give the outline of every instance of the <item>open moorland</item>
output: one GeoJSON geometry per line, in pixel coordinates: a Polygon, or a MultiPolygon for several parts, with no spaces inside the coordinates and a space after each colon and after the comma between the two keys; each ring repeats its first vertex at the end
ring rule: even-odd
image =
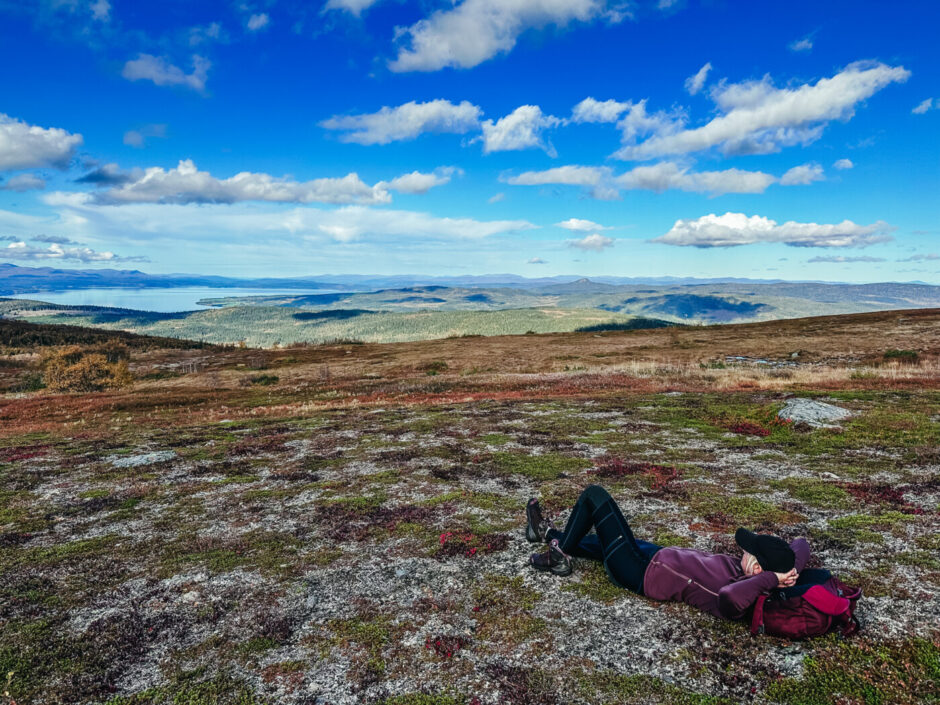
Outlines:
{"type": "Polygon", "coordinates": [[[117,343],[100,339],[103,331],[0,321],[0,657],[0,703],[108,703],[112,705],[241,703],[431,705],[658,703],[902,704],[937,702],[940,678],[940,309],[922,309],[720,326],[445,339],[412,343],[311,345],[274,349],[217,347],[125,335],[117,343]],[[858,610],[864,631],[846,641],[832,636],[801,642],[750,636],[744,625],[717,620],[684,605],[658,603],[613,587],[599,564],[579,560],[574,575],[563,579],[529,570],[523,506],[532,495],[562,524],[581,488],[603,483],[620,503],[639,536],[661,543],[732,552],[736,525],[810,540],[814,561],[866,590],[858,610]],[[50,360],[79,360],[83,350],[102,364],[123,364],[120,387],[88,392],[54,392],[50,360]],[[791,397],[811,397],[848,409],[855,415],[830,429],[781,421],[775,413],[791,397]]]}

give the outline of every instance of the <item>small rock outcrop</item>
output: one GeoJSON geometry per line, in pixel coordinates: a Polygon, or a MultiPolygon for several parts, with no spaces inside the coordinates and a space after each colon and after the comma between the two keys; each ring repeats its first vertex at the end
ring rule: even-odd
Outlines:
{"type": "Polygon", "coordinates": [[[838,425],[834,423],[854,416],[855,412],[840,407],[806,398],[795,398],[787,400],[784,406],[778,413],[778,417],[795,422],[803,422],[818,428],[831,428],[838,425]]]}

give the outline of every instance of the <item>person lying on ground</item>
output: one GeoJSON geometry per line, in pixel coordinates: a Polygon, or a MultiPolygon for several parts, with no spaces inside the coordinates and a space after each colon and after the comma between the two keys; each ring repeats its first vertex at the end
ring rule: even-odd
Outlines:
{"type": "Polygon", "coordinates": [[[754,533],[744,528],[737,528],[734,539],[743,552],[741,558],[681,547],[663,547],[635,538],[619,507],[607,491],[599,485],[590,485],[580,494],[563,531],[558,531],[551,522],[544,519],[537,499],[531,498],[527,505],[527,538],[533,542],[549,542],[548,551],[530,556],[530,565],[536,569],[564,576],[573,573],[572,556],[602,561],[609,578],[614,584],[655,600],[684,602],[713,615],[732,620],[744,619],[757,599],[774,589],[793,586],[809,560],[810,548],[805,539],[797,539],[789,543],[776,536],[754,533]]]}

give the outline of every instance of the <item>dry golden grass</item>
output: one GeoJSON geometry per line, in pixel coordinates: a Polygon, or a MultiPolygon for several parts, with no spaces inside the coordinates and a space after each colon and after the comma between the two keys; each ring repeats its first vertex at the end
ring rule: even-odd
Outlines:
{"type": "Polygon", "coordinates": [[[126,409],[129,419],[152,423],[197,423],[227,418],[312,414],[318,409],[361,405],[451,403],[482,399],[521,399],[555,397],[582,397],[675,391],[701,392],[751,390],[940,389],[940,308],[807,318],[750,324],[609,332],[460,338],[393,344],[342,344],[266,350],[233,348],[205,350],[159,350],[134,353],[131,368],[139,380],[129,388],[71,398],[42,392],[8,396],[0,402],[1,435],[44,430],[57,423],[92,425],[97,413],[104,419],[126,409]],[[917,365],[886,361],[883,353],[892,349],[917,351],[917,365]],[[270,386],[254,386],[259,374],[268,377],[270,386]]]}

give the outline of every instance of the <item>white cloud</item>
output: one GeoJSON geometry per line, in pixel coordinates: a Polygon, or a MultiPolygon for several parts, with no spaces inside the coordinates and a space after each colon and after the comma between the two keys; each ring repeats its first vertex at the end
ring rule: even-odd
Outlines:
{"type": "Polygon", "coordinates": [[[553,116],[543,114],[538,106],[524,105],[496,121],[487,120],[482,123],[484,154],[499,151],[512,151],[530,148],[542,148],[551,156],[555,156],[554,150],[550,143],[543,142],[542,131],[558,125],[563,121],[553,116]]]}
{"type": "Polygon", "coordinates": [[[136,148],[143,148],[146,144],[147,139],[155,137],[162,138],[166,137],[166,124],[153,124],[146,125],[136,130],[130,130],[124,133],[123,140],[123,144],[136,148]]]}
{"type": "Polygon", "coordinates": [[[526,263],[529,264],[539,265],[540,264],[547,264],[547,261],[539,257],[534,257],[529,259],[526,263]]]}
{"type": "Polygon", "coordinates": [[[806,164],[793,167],[783,174],[780,179],[780,184],[785,186],[796,185],[806,185],[817,181],[824,180],[824,172],[822,167],[817,164],[806,164]]]}
{"type": "Polygon", "coordinates": [[[223,42],[227,40],[227,36],[219,22],[213,22],[203,26],[196,26],[189,28],[187,36],[189,45],[194,46],[212,41],[218,41],[223,42]]]}
{"type": "Polygon", "coordinates": [[[583,238],[574,240],[568,240],[568,246],[585,251],[600,252],[614,244],[614,239],[609,237],[594,233],[583,238]]]}
{"type": "Polygon", "coordinates": [[[647,190],[662,192],[672,189],[715,195],[730,193],[761,193],[774,183],[792,185],[800,172],[792,170],[786,184],[783,179],[764,172],[743,170],[735,168],[718,171],[694,172],[687,166],[668,161],[650,165],[639,166],[616,176],[609,167],[600,167],[568,165],[541,171],[530,171],[514,176],[505,176],[500,179],[512,185],[547,185],[552,184],[588,187],[591,196],[604,201],[619,198],[619,190],[647,190]]]}
{"type": "Polygon", "coordinates": [[[92,18],[97,21],[107,22],[110,18],[110,14],[111,6],[109,0],[95,0],[90,6],[92,14],[92,18]]]}
{"type": "Polygon", "coordinates": [[[610,229],[609,228],[585,219],[570,218],[568,220],[557,223],[556,226],[573,231],[586,232],[610,229]]]}
{"type": "Polygon", "coordinates": [[[119,182],[111,188],[94,194],[95,201],[102,204],[153,203],[172,204],[205,203],[232,203],[251,200],[290,203],[320,202],[338,204],[377,204],[391,202],[391,197],[387,189],[388,185],[382,182],[370,187],[354,173],[338,178],[324,178],[303,182],[298,182],[261,173],[241,172],[227,179],[219,179],[204,171],[199,171],[192,160],[181,160],[176,168],[167,171],[159,166],[131,172],[129,178],[115,179],[110,183],[119,182]]]}
{"type": "Polygon", "coordinates": [[[347,241],[367,239],[379,242],[410,240],[476,240],[534,229],[536,225],[524,220],[478,220],[471,218],[442,218],[421,212],[350,205],[329,209],[306,206],[285,207],[281,204],[171,204],[135,203],[116,208],[98,203],[90,194],[55,192],[46,195],[43,200],[57,211],[55,217],[43,220],[0,211],[0,228],[15,232],[34,232],[38,230],[77,237],[109,238],[114,241],[139,243],[150,246],[157,242],[166,242],[169,247],[182,246],[192,240],[208,243],[245,243],[258,244],[280,238],[347,241]]]}
{"type": "Polygon", "coordinates": [[[923,114],[930,110],[933,104],[933,98],[927,98],[912,109],[912,114],[923,114]]]}
{"type": "Polygon", "coordinates": [[[469,131],[478,129],[482,112],[481,108],[466,101],[456,105],[447,100],[440,99],[421,103],[412,101],[393,108],[386,106],[374,113],[344,116],[334,116],[321,122],[320,126],[330,130],[348,131],[339,137],[341,141],[369,145],[414,139],[424,132],[464,134],[469,131]]]}
{"type": "Polygon", "coordinates": [[[259,13],[257,14],[253,14],[248,18],[246,26],[249,32],[256,32],[268,26],[270,21],[269,16],[265,13],[259,13]]]}
{"type": "Polygon", "coordinates": [[[358,17],[364,9],[368,9],[379,0],[329,0],[324,7],[324,11],[329,10],[345,10],[358,17]]]}
{"type": "Polygon", "coordinates": [[[192,160],[181,160],[176,168],[167,170],[160,167],[122,171],[114,164],[106,164],[76,181],[108,188],[89,196],[100,205],[117,205],[136,203],[184,204],[195,203],[234,203],[246,201],[264,201],[282,203],[383,204],[391,201],[390,190],[412,194],[422,194],[434,187],[448,183],[454,175],[464,173],[455,167],[442,167],[429,174],[416,171],[371,186],[365,183],[354,172],[339,178],[323,178],[300,182],[263,173],[241,172],[227,179],[220,179],[205,171],[199,171],[192,160]]]}
{"type": "Polygon", "coordinates": [[[168,62],[165,58],[144,53],[140,53],[137,59],[128,61],[122,71],[122,76],[130,81],[143,80],[148,80],[159,86],[183,86],[199,92],[204,91],[209,68],[211,64],[206,58],[194,54],[192,58],[193,72],[187,75],[184,70],[168,62]]]}
{"type": "Polygon", "coordinates": [[[667,233],[652,241],[664,244],[704,248],[727,247],[759,243],[780,243],[797,247],[863,247],[893,239],[887,233],[895,228],[882,221],[866,226],[858,225],[848,220],[838,224],[801,223],[790,221],[780,224],[770,218],[728,212],[720,216],[711,214],[695,219],[679,219],[667,233]]]}
{"type": "Polygon", "coordinates": [[[492,203],[491,204],[503,201],[505,198],[505,193],[501,192],[495,194],[488,199],[488,203],[492,203]]]}
{"type": "Polygon", "coordinates": [[[431,173],[424,173],[416,171],[395,178],[385,184],[388,188],[402,193],[415,194],[424,194],[432,188],[448,183],[454,174],[463,172],[453,167],[442,167],[431,173]]]}
{"type": "Polygon", "coordinates": [[[23,192],[30,190],[44,189],[46,184],[42,178],[32,174],[22,174],[9,178],[5,183],[0,183],[0,190],[23,192]]]}
{"type": "Polygon", "coordinates": [[[682,167],[672,162],[662,162],[654,165],[637,167],[615,178],[618,187],[630,190],[640,189],[661,192],[672,189],[717,195],[728,193],[762,193],[766,188],[777,180],[773,175],[758,171],[748,171],[735,168],[719,171],[692,172],[686,167],[682,167]]]}
{"type": "Polygon", "coordinates": [[[834,162],[833,167],[839,170],[846,170],[854,168],[854,163],[850,159],[846,158],[841,158],[834,162]]]}
{"type": "Polygon", "coordinates": [[[50,166],[64,169],[73,156],[76,149],[83,141],[81,134],[72,134],[61,128],[44,128],[31,125],[0,112],[0,170],[15,170],[50,166]]]}
{"type": "Polygon", "coordinates": [[[686,91],[691,95],[695,95],[699,93],[703,87],[707,78],[708,73],[712,68],[711,62],[708,62],[702,66],[696,74],[687,78],[684,84],[686,91]]]}
{"type": "Polygon", "coordinates": [[[884,258],[865,256],[852,257],[840,256],[816,256],[806,261],[809,263],[865,263],[886,262],[884,258]]]}
{"type": "Polygon", "coordinates": [[[629,102],[619,102],[611,99],[599,102],[592,97],[587,97],[573,107],[571,121],[577,123],[612,123],[617,121],[622,113],[633,105],[629,102]]]}
{"type": "Polygon", "coordinates": [[[661,113],[651,116],[638,110],[624,119],[624,145],[614,156],[622,159],[643,160],[669,155],[685,154],[718,147],[726,154],[759,154],[777,151],[782,147],[801,143],[807,144],[819,138],[826,124],[833,120],[849,120],[857,105],[891,83],[905,81],[911,74],[906,69],[878,63],[857,62],[850,65],[836,75],[793,88],[776,88],[768,75],[760,80],[733,84],[721,83],[711,90],[711,97],[723,113],[699,128],[685,129],[685,117],[670,119],[661,113]],[[643,130],[653,134],[644,141],[636,143],[643,130]]]}
{"type": "Polygon", "coordinates": [[[510,185],[543,185],[554,184],[584,186],[597,186],[606,178],[610,177],[611,171],[608,167],[599,167],[568,165],[541,171],[528,171],[513,177],[507,177],[503,180],[510,185]]]}
{"type": "Polygon", "coordinates": [[[64,260],[84,262],[107,262],[142,261],[142,258],[128,258],[120,257],[109,251],[99,252],[83,246],[73,247],[66,247],[58,243],[53,243],[46,247],[38,247],[22,241],[16,241],[4,248],[0,248],[0,260],[64,260]]]}
{"type": "Polygon", "coordinates": [[[626,15],[613,7],[607,14],[607,0],[464,0],[451,8],[441,9],[407,28],[398,28],[398,36],[407,40],[407,44],[389,64],[391,70],[397,72],[420,71],[434,71],[447,67],[470,68],[497,55],[512,50],[520,34],[530,28],[539,28],[551,25],[563,27],[573,21],[586,22],[602,16],[610,22],[620,21],[626,15]]]}
{"type": "Polygon", "coordinates": [[[813,42],[811,38],[805,37],[789,44],[789,50],[796,52],[808,52],[812,50],[813,46],[813,42]]]}

